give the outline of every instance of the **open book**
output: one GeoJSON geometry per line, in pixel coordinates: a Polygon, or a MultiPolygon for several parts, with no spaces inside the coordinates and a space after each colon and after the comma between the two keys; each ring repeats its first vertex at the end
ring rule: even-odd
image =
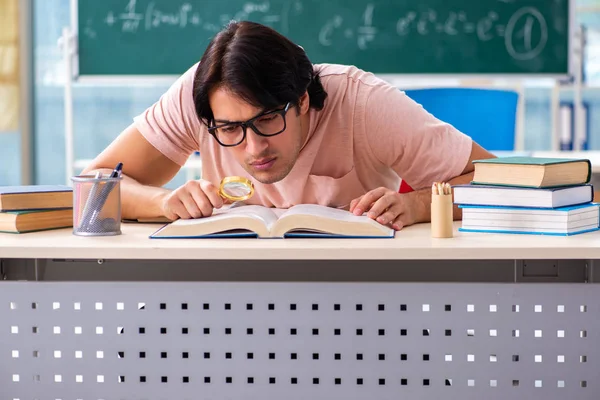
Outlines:
{"type": "Polygon", "coordinates": [[[327,237],[350,238],[394,238],[394,230],[375,221],[366,216],[356,216],[348,211],[311,204],[304,204],[291,207],[286,210],[268,208],[255,205],[245,205],[233,206],[227,209],[216,210],[212,216],[198,219],[180,219],[166,225],[150,235],[150,238],[205,238],[238,237],[278,238],[291,237],[327,237]]]}

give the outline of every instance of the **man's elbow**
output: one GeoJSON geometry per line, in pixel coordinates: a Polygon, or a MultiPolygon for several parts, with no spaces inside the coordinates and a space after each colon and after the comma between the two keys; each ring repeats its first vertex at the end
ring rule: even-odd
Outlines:
{"type": "Polygon", "coordinates": [[[472,140],[472,147],[470,155],[468,161],[463,170],[461,174],[462,175],[468,174],[474,171],[474,166],[473,161],[477,160],[486,159],[497,158],[497,156],[485,149],[476,142],[472,140]]]}

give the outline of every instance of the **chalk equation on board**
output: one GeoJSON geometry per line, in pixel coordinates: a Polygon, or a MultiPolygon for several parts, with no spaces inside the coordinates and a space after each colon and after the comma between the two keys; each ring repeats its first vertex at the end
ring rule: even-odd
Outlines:
{"type": "MultiPolygon", "coordinates": [[[[460,10],[440,12],[433,9],[425,9],[419,5],[419,10],[409,10],[394,18],[395,26],[377,26],[378,11],[389,20],[389,11],[378,7],[376,3],[366,3],[361,15],[346,16],[334,12],[323,24],[319,25],[316,39],[321,46],[328,47],[339,45],[344,41],[354,41],[358,49],[362,51],[369,49],[371,44],[376,41],[380,31],[393,32],[393,36],[387,35],[386,38],[395,37],[399,40],[410,37],[459,36],[465,37],[471,36],[478,41],[483,43],[495,40],[503,40],[508,55],[516,60],[524,61],[533,59],[543,51],[548,41],[548,24],[541,12],[534,7],[528,6],[519,9],[510,15],[501,18],[497,11],[491,10],[483,17],[471,18],[466,11],[460,10]]],[[[267,0],[243,3],[239,10],[208,17],[203,14],[200,7],[195,7],[189,2],[176,6],[172,6],[169,12],[162,10],[152,1],[143,6],[139,6],[138,0],[124,0],[124,6],[122,10],[108,11],[102,18],[102,23],[125,34],[136,34],[149,31],[169,28],[174,29],[199,29],[211,34],[217,33],[228,21],[251,19],[273,27],[286,35],[289,31],[291,22],[303,12],[303,3],[299,0],[286,1],[276,7],[267,0]]],[[[93,39],[97,37],[92,20],[88,21],[82,33],[93,39]]]]}
{"type": "MultiPolygon", "coordinates": [[[[302,5],[298,0],[285,5],[282,10],[273,10],[269,1],[255,2],[248,2],[242,5],[241,9],[230,14],[226,13],[219,15],[217,21],[205,19],[201,12],[195,9],[191,3],[184,3],[177,7],[175,11],[165,11],[156,6],[155,2],[150,2],[144,7],[138,7],[138,0],[127,0],[125,7],[119,11],[109,11],[104,17],[102,21],[106,25],[117,29],[126,34],[135,34],[142,31],[150,31],[168,27],[181,29],[192,28],[201,29],[210,33],[217,33],[227,23],[232,20],[245,20],[259,15],[259,22],[271,26],[278,24],[277,28],[283,33],[287,33],[290,13],[302,11],[302,5]]],[[[83,33],[94,39],[98,34],[94,31],[92,21],[89,21],[83,33]]]]}
{"type": "MultiPolygon", "coordinates": [[[[473,35],[481,42],[487,42],[494,39],[503,38],[508,54],[516,60],[531,60],[541,53],[547,44],[548,36],[548,27],[545,19],[541,13],[533,7],[524,7],[513,13],[505,24],[501,22],[498,15],[495,11],[491,11],[484,17],[473,21],[469,20],[465,11],[449,12],[442,16],[432,9],[422,12],[410,11],[398,19],[395,29],[398,36],[403,37],[415,34],[422,36],[435,35],[455,36],[460,35],[473,35]]],[[[363,25],[356,30],[344,25],[344,18],[340,15],[333,15],[321,29],[319,36],[319,43],[324,46],[332,46],[336,44],[333,38],[336,31],[341,32],[344,37],[348,39],[357,38],[357,47],[364,51],[367,47],[367,43],[374,40],[378,29],[372,25],[374,8],[374,4],[368,4],[363,15],[363,25]]]]}
{"type": "Polygon", "coordinates": [[[506,50],[511,57],[518,60],[526,60],[534,58],[545,48],[548,38],[548,28],[545,18],[535,7],[522,7],[512,14],[505,24],[501,22],[498,15],[495,11],[491,11],[484,17],[473,21],[468,19],[465,11],[450,12],[440,19],[436,11],[431,9],[419,14],[412,10],[398,20],[396,28],[398,36],[405,36],[415,31],[420,35],[440,34],[452,36],[474,34],[480,42],[486,42],[499,37],[504,38],[506,50]]]}

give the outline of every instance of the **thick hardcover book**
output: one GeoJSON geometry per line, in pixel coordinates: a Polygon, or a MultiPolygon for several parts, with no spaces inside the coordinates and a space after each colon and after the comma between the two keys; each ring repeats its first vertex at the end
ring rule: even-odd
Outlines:
{"type": "Polygon", "coordinates": [[[274,209],[253,205],[243,205],[222,210],[217,210],[215,214],[209,217],[194,219],[181,219],[165,225],[149,236],[155,239],[163,238],[221,238],[225,237],[292,238],[393,238],[395,231],[389,227],[382,225],[366,216],[356,216],[348,211],[311,204],[304,204],[292,207],[286,210],[274,209]]]}
{"type": "Polygon", "coordinates": [[[30,210],[8,211],[0,212],[0,231],[10,233],[22,233],[39,231],[53,229],[72,227],[73,219],[73,212],[72,208],[67,208],[63,209],[52,209],[30,210]]]}
{"type": "Polygon", "coordinates": [[[579,205],[550,209],[494,206],[482,206],[460,205],[463,214],[461,227],[458,231],[471,232],[515,233],[522,234],[557,235],[565,236],[599,230],[599,203],[589,203],[579,205]]]}
{"type": "Polygon", "coordinates": [[[477,160],[473,161],[475,170],[472,183],[476,184],[514,186],[544,188],[578,185],[589,183],[591,176],[591,163],[589,159],[545,158],[519,156],[477,160]]]}
{"type": "Polygon", "coordinates": [[[73,197],[72,188],[68,186],[58,185],[26,185],[22,186],[0,186],[0,211],[47,209],[69,208],[73,206],[73,197]]]}
{"type": "Polygon", "coordinates": [[[469,184],[457,185],[453,187],[455,204],[474,205],[506,206],[544,208],[554,208],[587,203],[593,201],[593,186],[590,184],[562,187],[548,188],[533,188],[469,184]]]}

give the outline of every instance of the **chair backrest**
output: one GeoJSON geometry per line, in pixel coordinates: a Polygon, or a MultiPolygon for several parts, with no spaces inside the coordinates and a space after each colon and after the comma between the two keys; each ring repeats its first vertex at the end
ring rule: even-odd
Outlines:
{"type": "Polygon", "coordinates": [[[405,93],[437,118],[452,125],[469,136],[488,151],[511,151],[515,149],[518,95],[516,91],[497,89],[458,87],[456,88],[437,88],[405,89],[405,93]]]}

